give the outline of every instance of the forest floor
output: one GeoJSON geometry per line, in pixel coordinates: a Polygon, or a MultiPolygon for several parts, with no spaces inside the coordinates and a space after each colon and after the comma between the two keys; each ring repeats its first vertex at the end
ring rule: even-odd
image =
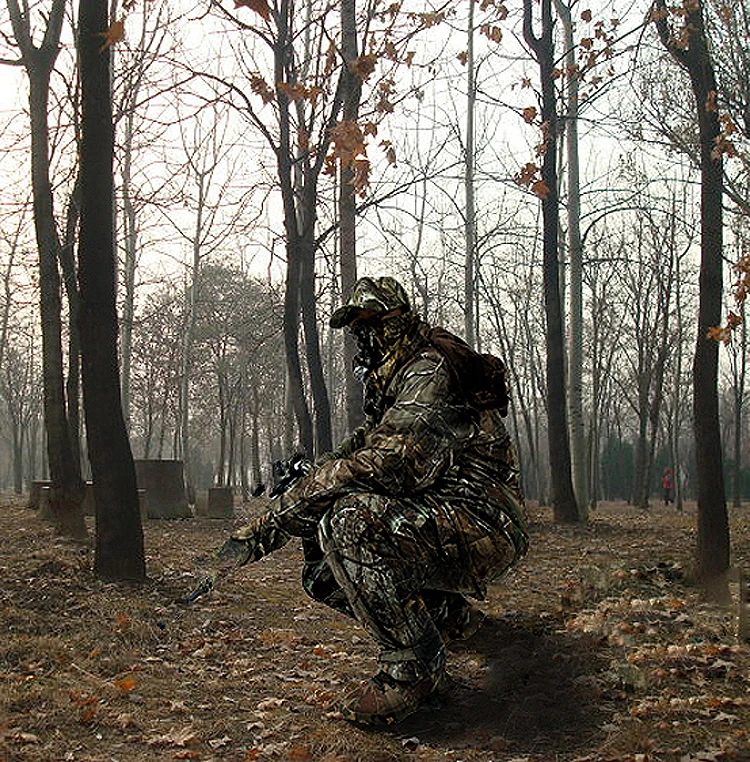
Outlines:
{"type": "MultiPolygon", "coordinates": [[[[601,504],[585,527],[556,526],[548,509],[530,508],[532,550],[520,566],[493,587],[482,606],[490,619],[472,639],[449,647],[450,689],[402,723],[383,731],[365,731],[345,723],[335,711],[336,702],[348,688],[375,671],[375,647],[358,625],[306,598],[299,583],[301,551],[296,543],[227,579],[209,595],[188,606],[175,603],[192,589],[199,571],[197,559],[219,545],[231,529],[262,508],[260,501],[238,506],[236,520],[194,519],[144,522],[149,580],[145,585],[107,584],[93,578],[91,545],[57,539],[20,497],[0,496],[0,762],[148,762],[161,760],[320,762],[718,762],[750,759],[750,647],[737,641],[736,610],[705,604],[689,578],[696,520],[694,504],[681,513],[656,505],[646,513],[622,504],[601,504]]],[[[750,506],[731,515],[733,563],[750,571],[750,506]]]]}

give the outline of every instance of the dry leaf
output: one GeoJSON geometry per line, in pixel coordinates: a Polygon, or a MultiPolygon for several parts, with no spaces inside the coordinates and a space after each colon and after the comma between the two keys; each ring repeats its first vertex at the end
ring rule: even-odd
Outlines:
{"type": "Polygon", "coordinates": [[[111,47],[120,42],[124,39],[124,25],[125,19],[121,17],[121,19],[114,21],[107,30],[108,31],[95,35],[104,38],[104,42],[98,51],[101,52],[110,47],[111,47]]]}
{"type": "Polygon", "coordinates": [[[260,15],[264,20],[269,21],[270,19],[270,9],[266,0],[235,0],[235,8],[246,7],[260,15]]]}
{"type": "Polygon", "coordinates": [[[123,692],[130,692],[135,689],[136,683],[136,679],[132,673],[119,678],[118,678],[113,681],[116,688],[123,692]]]}
{"type": "Polygon", "coordinates": [[[197,739],[196,735],[192,728],[188,726],[182,729],[177,729],[173,728],[166,734],[148,739],[147,743],[152,746],[174,746],[183,747],[194,743],[197,739]]]}

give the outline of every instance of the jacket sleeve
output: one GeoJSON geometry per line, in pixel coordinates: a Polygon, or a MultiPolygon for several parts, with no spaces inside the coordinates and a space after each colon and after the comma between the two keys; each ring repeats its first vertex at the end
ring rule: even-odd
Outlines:
{"type": "Polygon", "coordinates": [[[280,537],[284,535],[315,537],[319,520],[338,498],[346,494],[370,492],[394,496],[419,493],[432,486],[453,463],[457,454],[462,451],[477,433],[476,416],[454,390],[450,373],[443,358],[436,352],[424,352],[398,372],[386,391],[387,398],[392,399],[379,424],[366,433],[361,447],[347,456],[321,463],[289,491],[275,499],[270,505],[265,520],[267,529],[273,526],[280,537]]]}

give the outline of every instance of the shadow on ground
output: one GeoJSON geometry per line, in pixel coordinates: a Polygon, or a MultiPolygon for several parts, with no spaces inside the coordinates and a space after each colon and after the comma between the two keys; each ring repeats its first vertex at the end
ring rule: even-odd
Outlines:
{"type": "Polygon", "coordinates": [[[468,642],[451,644],[448,665],[451,679],[448,689],[390,732],[404,740],[414,736],[422,743],[529,753],[552,747],[563,747],[569,751],[589,746],[605,721],[606,713],[602,706],[599,674],[607,667],[604,660],[591,640],[556,630],[537,619],[522,621],[519,615],[509,615],[502,619],[488,621],[468,642]]]}

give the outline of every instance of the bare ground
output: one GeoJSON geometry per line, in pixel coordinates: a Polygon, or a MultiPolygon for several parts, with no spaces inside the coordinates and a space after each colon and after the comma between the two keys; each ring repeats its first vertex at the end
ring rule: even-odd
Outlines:
{"type": "MultiPolygon", "coordinates": [[[[296,543],[229,578],[209,596],[188,607],[175,603],[190,591],[200,570],[198,559],[220,544],[232,528],[263,508],[261,500],[237,507],[237,520],[146,521],[149,582],[144,585],[106,584],[93,578],[91,546],[58,539],[20,497],[0,496],[0,762],[149,762],[154,760],[376,762],[411,760],[418,762],[717,762],[750,759],[750,648],[736,637],[736,610],[704,604],[690,581],[695,519],[694,505],[681,514],[657,505],[643,513],[623,504],[602,504],[585,527],[554,526],[548,509],[532,508],[532,549],[522,565],[493,587],[482,606],[489,621],[471,640],[450,646],[448,690],[401,724],[384,731],[362,731],[339,719],[335,703],[350,686],[375,671],[375,649],[359,626],[305,597],[299,583],[301,552],[296,543]]],[[[750,535],[745,508],[732,515],[733,564],[750,569],[750,535]]]]}

